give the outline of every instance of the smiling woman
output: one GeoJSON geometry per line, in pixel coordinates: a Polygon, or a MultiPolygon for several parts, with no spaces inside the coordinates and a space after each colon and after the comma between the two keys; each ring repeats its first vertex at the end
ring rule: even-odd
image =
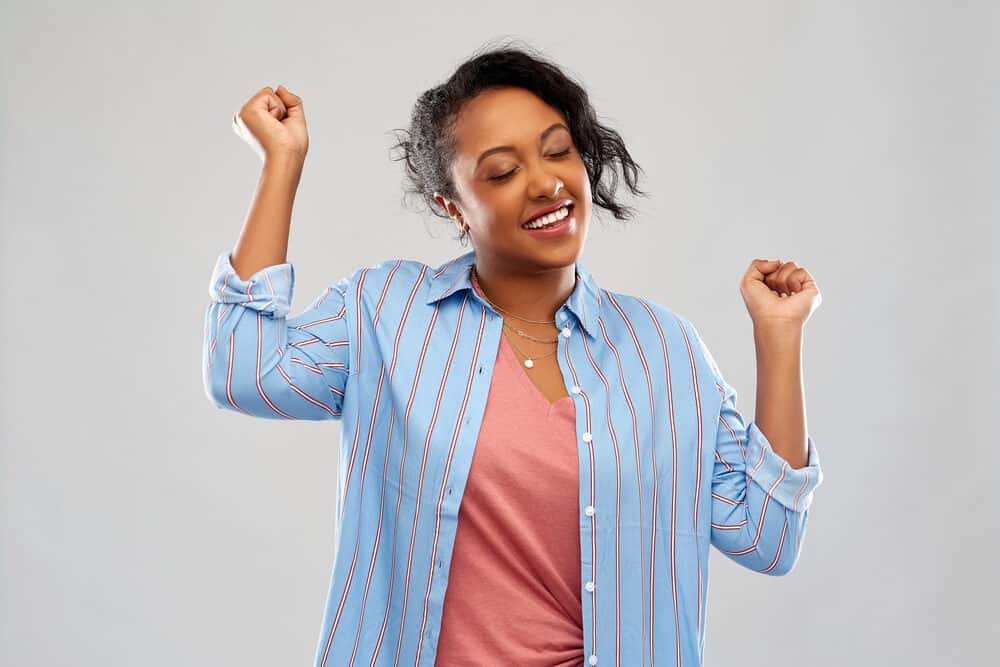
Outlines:
{"type": "Polygon", "coordinates": [[[531,365],[532,377],[543,391],[558,394],[563,384],[557,362],[542,355],[552,352],[552,344],[543,337],[552,332],[552,315],[574,288],[574,266],[584,249],[593,207],[609,211],[616,219],[630,220],[634,210],[616,200],[619,169],[631,194],[644,195],[636,183],[641,169],[633,160],[618,132],[599,123],[585,89],[544,56],[529,48],[506,45],[476,55],[463,64],[442,84],[422,93],[413,109],[410,128],[393,148],[400,149],[410,184],[409,195],[417,194],[434,215],[452,220],[464,245],[470,239],[476,254],[475,276],[495,307],[504,308],[508,329],[520,333],[518,350],[531,365]]]}
{"type": "Polygon", "coordinates": [[[804,434],[796,332],[787,326],[808,306],[805,270],[761,263],[747,297],[771,338],[758,349],[765,359],[768,429],[801,464],[791,467],[754,422],[747,423],[736,409],[736,392],[725,380],[694,325],[679,313],[647,299],[604,289],[579,260],[595,206],[625,221],[633,212],[615,199],[618,168],[633,195],[639,170],[616,132],[598,123],[585,91],[554,65],[527,50],[503,47],[473,56],[445,82],[418,97],[410,129],[398,146],[413,189],[435,214],[453,221],[475,248],[438,266],[400,257],[362,268],[331,284],[302,314],[288,318],[295,273],[284,259],[291,203],[307,144],[301,99],[287,91],[264,89],[240,115],[270,157],[236,253],[220,252],[210,283],[203,356],[205,390],[218,407],[267,419],[342,420],[339,469],[329,482],[337,491],[337,547],[316,654],[316,666],[507,664],[534,667],[593,665],[699,666],[702,662],[710,544],[745,568],[773,576],[790,572],[798,557],[813,492],[822,480],[815,446],[804,434]],[[772,287],[801,293],[784,301],[769,293],[772,287]]]}
{"type": "MultiPolygon", "coordinates": [[[[454,219],[453,211],[445,210],[441,200],[459,200],[459,180],[451,169],[457,153],[474,151],[475,147],[463,143],[455,130],[468,104],[487,91],[507,88],[512,95],[529,93],[536,99],[532,111],[539,112],[539,102],[549,108],[543,115],[559,120],[539,133],[518,133],[526,142],[523,146],[534,153],[553,133],[567,135],[560,146],[550,147],[554,159],[574,157],[584,165],[595,206],[608,210],[616,219],[625,220],[632,218],[633,210],[617,201],[615,194],[619,171],[626,186],[633,195],[645,195],[636,185],[642,168],[635,163],[618,132],[600,123],[585,89],[539,52],[525,45],[499,47],[483,51],[465,62],[443,83],[422,93],[414,106],[409,129],[399,131],[401,138],[393,148],[401,152],[410,184],[407,194],[419,196],[433,215],[454,219]]],[[[515,121],[501,117],[513,99],[494,99],[487,105],[498,116],[480,120],[497,122],[488,134],[478,134],[475,138],[485,143],[497,138],[504,145],[488,146],[477,156],[475,166],[494,152],[507,152],[518,158],[519,147],[503,140],[506,128],[517,127],[515,121]]],[[[501,163],[488,178],[506,180],[516,174],[517,169],[504,169],[501,163]]],[[[457,223],[463,239],[466,228],[457,223]]],[[[465,128],[464,134],[470,135],[472,128],[465,128]]]]}

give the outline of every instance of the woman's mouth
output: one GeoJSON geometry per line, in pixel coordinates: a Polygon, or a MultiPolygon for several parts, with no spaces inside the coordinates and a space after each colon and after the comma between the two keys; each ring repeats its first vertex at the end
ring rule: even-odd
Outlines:
{"type": "Polygon", "coordinates": [[[575,226],[574,204],[569,204],[554,212],[525,224],[520,227],[533,235],[545,238],[561,235],[572,230],[575,226]]]}

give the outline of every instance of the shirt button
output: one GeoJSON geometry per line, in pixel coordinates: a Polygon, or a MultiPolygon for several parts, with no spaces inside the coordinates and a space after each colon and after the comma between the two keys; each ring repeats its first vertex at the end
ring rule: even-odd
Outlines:
{"type": "Polygon", "coordinates": [[[589,664],[592,665],[596,665],[597,663],[597,656],[593,654],[591,654],[589,658],[589,664]]]}
{"type": "Polygon", "coordinates": [[[565,321],[567,318],[566,312],[562,311],[559,314],[559,318],[561,321],[565,321]]]}
{"type": "Polygon", "coordinates": [[[567,326],[562,329],[562,335],[568,339],[571,335],[571,329],[567,326]]]}
{"type": "Polygon", "coordinates": [[[593,516],[595,513],[595,508],[591,505],[587,505],[585,509],[585,514],[588,516],[593,516]]]}
{"type": "Polygon", "coordinates": [[[582,435],[582,439],[586,442],[591,442],[592,440],[592,434],[589,432],[584,432],[582,435]]]}
{"type": "Polygon", "coordinates": [[[580,394],[582,390],[580,386],[574,385],[572,388],[572,392],[575,394],[580,394]]]}
{"type": "Polygon", "coordinates": [[[586,582],[585,587],[588,592],[593,592],[595,588],[595,585],[593,581],[590,581],[586,582]]]}

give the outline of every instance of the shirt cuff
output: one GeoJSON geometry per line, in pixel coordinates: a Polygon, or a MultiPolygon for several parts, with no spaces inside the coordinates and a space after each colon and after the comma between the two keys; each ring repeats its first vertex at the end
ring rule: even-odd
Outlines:
{"type": "Polygon", "coordinates": [[[209,296],[214,302],[240,305],[258,311],[265,316],[277,318],[286,317],[289,312],[294,289],[294,270],[292,264],[287,262],[262,268],[245,280],[241,280],[231,264],[231,252],[225,251],[218,256],[209,286],[209,296]]]}
{"type": "Polygon", "coordinates": [[[747,425],[747,474],[770,496],[786,507],[796,512],[806,511],[812,502],[814,489],[822,483],[823,476],[816,447],[811,437],[807,436],[808,456],[806,466],[798,469],[792,468],[787,461],[774,451],[769,441],[754,421],[747,425]]]}

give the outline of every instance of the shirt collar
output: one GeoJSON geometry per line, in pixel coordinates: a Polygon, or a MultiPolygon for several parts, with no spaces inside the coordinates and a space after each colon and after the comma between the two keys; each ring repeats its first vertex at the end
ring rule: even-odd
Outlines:
{"type": "MultiPolygon", "coordinates": [[[[574,289],[564,304],[576,317],[591,338],[597,338],[597,322],[599,318],[601,301],[601,290],[593,276],[578,261],[575,265],[577,279],[574,289]]],[[[480,298],[472,288],[471,275],[471,268],[476,258],[474,249],[449,261],[435,269],[430,280],[429,295],[426,303],[430,304],[445,298],[456,292],[468,289],[476,299],[480,298]]]]}

